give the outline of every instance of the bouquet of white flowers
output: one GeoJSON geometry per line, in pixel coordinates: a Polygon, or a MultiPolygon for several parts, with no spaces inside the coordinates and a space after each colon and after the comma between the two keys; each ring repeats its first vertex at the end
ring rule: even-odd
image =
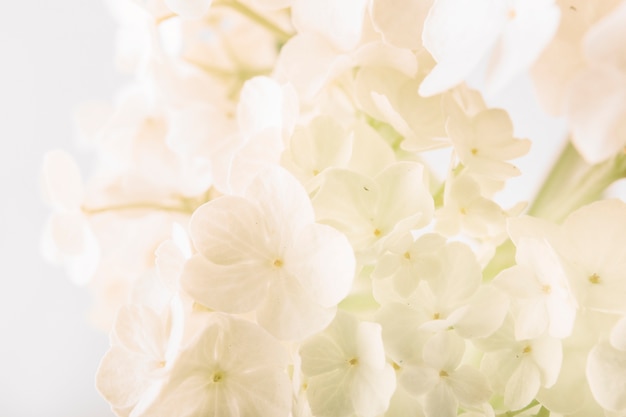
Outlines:
{"type": "Polygon", "coordinates": [[[62,150],[48,153],[43,166],[47,199],[54,208],[43,237],[46,257],[65,265],[73,281],[89,285],[96,297],[91,319],[110,333],[111,345],[96,375],[97,388],[119,417],[397,417],[626,416],[626,203],[600,199],[605,188],[626,174],[626,0],[108,0],[119,23],[117,65],[136,76],[113,103],[88,103],[79,109],[80,138],[94,148],[98,157],[86,183],[71,156],[62,150]],[[511,161],[527,153],[533,140],[516,138],[508,112],[487,106],[480,93],[464,83],[480,62],[487,62],[485,88],[495,92],[521,73],[530,72],[540,101],[549,113],[565,116],[571,138],[534,201],[503,208],[493,198],[519,170],[511,161]],[[446,157],[445,169],[433,163],[432,153],[446,157]]]}

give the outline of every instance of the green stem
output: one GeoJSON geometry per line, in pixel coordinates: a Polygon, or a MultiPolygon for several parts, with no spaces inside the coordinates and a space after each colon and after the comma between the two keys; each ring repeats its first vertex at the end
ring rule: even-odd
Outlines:
{"type": "Polygon", "coordinates": [[[282,45],[293,36],[292,35],[276,25],[276,24],[247,6],[237,0],[223,0],[221,1],[215,1],[212,6],[224,6],[232,9],[256,23],[265,28],[273,34],[282,45]]]}
{"type": "Polygon", "coordinates": [[[535,198],[528,212],[531,215],[539,216],[540,212],[549,212],[551,208],[558,203],[554,197],[567,188],[571,187],[571,183],[575,177],[575,173],[579,172],[585,166],[584,162],[569,140],[568,141],[535,198]]]}
{"type": "Polygon", "coordinates": [[[528,212],[529,215],[542,218],[556,222],[561,222],[573,211],[600,198],[607,187],[617,180],[626,177],[626,154],[622,151],[609,160],[590,166],[585,162],[572,145],[568,143],[545,182],[528,212]]]}
{"type": "Polygon", "coordinates": [[[177,206],[166,206],[147,202],[145,203],[121,204],[95,208],[82,207],[83,213],[90,215],[103,214],[101,213],[120,211],[133,211],[142,210],[159,211],[178,212],[190,214],[194,211],[183,205],[177,206]]]}
{"type": "MultiPolygon", "coordinates": [[[[608,186],[620,178],[626,178],[626,153],[621,152],[608,160],[595,165],[589,166],[578,153],[570,142],[568,143],[541,188],[528,212],[529,215],[558,223],[562,222],[570,213],[583,206],[599,199],[608,186]]],[[[515,264],[515,248],[512,242],[508,240],[496,249],[496,253],[483,272],[483,280],[490,280],[502,270],[515,264]]]]}
{"type": "Polygon", "coordinates": [[[550,411],[546,408],[543,406],[542,406],[538,413],[537,412],[536,417],[549,417],[550,415],[550,411]]]}
{"type": "Polygon", "coordinates": [[[212,191],[208,190],[206,193],[196,198],[181,198],[177,204],[171,205],[165,205],[154,202],[141,202],[122,204],[116,204],[97,208],[81,207],[82,212],[87,215],[95,215],[109,212],[128,211],[154,211],[177,212],[190,215],[200,206],[211,199],[212,191]]]}

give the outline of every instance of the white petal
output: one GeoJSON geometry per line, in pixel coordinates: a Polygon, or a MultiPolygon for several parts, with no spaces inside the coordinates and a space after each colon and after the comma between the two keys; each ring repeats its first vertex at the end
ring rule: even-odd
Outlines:
{"type": "Polygon", "coordinates": [[[282,47],[274,72],[275,78],[281,82],[291,83],[299,94],[303,101],[309,100],[319,93],[328,80],[347,58],[339,56],[330,43],[317,36],[309,34],[298,34],[293,37],[282,47]]]}
{"type": "Polygon", "coordinates": [[[391,164],[395,162],[395,156],[392,149],[380,136],[376,131],[364,122],[359,121],[354,129],[354,135],[351,159],[348,168],[355,171],[370,177],[374,177],[391,164]]]}
{"type": "Polygon", "coordinates": [[[515,310],[514,314],[515,320],[515,339],[520,340],[533,339],[539,336],[547,329],[549,322],[546,308],[545,301],[539,298],[535,298],[527,300],[523,300],[515,310]]]}
{"type": "MultiPolygon", "coordinates": [[[[351,392],[352,400],[354,409],[357,415],[365,417],[374,417],[379,416],[387,410],[391,398],[396,388],[396,377],[395,372],[390,364],[386,364],[383,369],[373,372],[369,370],[364,370],[355,377],[351,392]]],[[[383,361],[384,361],[384,352],[381,352],[383,361]]]]}
{"type": "Polygon", "coordinates": [[[458,401],[451,389],[445,382],[439,382],[432,391],[431,391],[426,395],[424,411],[426,417],[456,417],[457,415],[458,401]]]}
{"type": "Polygon", "coordinates": [[[515,2],[514,11],[515,17],[509,21],[491,58],[491,65],[488,71],[487,85],[490,91],[497,92],[516,76],[529,68],[539,56],[548,43],[553,37],[558,27],[560,13],[558,5],[552,0],[524,0],[515,2]]]}
{"type": "Polygon", "coordinates": [[[399,47],[414,50],[418,50],[421,46],[421,38],[424,25],[424,21],[434,1],[430,0],[425,1],[415,0],[375,0],[371,2],[370,11],[375,28],[380,32],[386,42],[399,47]]]}
{"type": "Polygon", "coordinates": [[[76,210],[80,207],[83,197],[83,186],[79,168],[72,156],[63,151],[51,151],[46,154],[44,158],[43,169],[44,191],[45,196],[53,204],[61,209],[69,211],[76,210]]]}
{"type": "Polygon", "coordinates": [[[429,366],[439,370],[443,370],[447,372],[453,371],[460,364],[465,348],[465,341],[451,331],[437,333],[424,344],[423,353],[424,362],[429,366]]]}
{"type": "Polygon", "coordinates": [[[116,338],[124,348],[135,353],[153,356],[155,360],[164,356],[164,352],[167,342],[166,325],[157,314],[150,309],[139,305],[133,305],[129,306],[123,306],[118,312],[114,329],[116,338]]]}
{"type": "Polygon", "coordinates": [[[140,399],[144,389],[146,389],[150,382],[146,375],[142,375],[141,370],[137,365],[141,359],[141,355],[135,354],[119,347],[112,347],[105,355],[102,359],[96,375],[96,387],[102,396],[113,406],[121,408],[135,405],[140,399]]]}
{"type": "Polygon", "coordinates": [[[181,277],[181,286],[193,299],[210,308],[233,313],[240,313],[253,310],[266,297],[268,281],[276,277],[266,269],[264,274],[264,265],[258,263],[250,262],[227,266],[215,264],[209,261],[201,255],[196,254],[186,262],[181,277]]]}
{"type": "MultiPolygon", "coordinates": [[[[261,369],[254,371],[250,371],[234,376],[229,382],[230,393],[237,404],[237,415],[244,416],[258,417],[271,416],[288,416],[292,406],[291,389],[291,382],[288,376],[285,372],[279,372],[272,370],[261,369]]],[[[248,346],[248,352],[252,349],[248,346]]]]}
{"type": "Polygon", "coordinates": [[[295,27],[301,32],[317,33],[325,38],[334,45],[337,49],[347,51],[355,47],[360,40],[367,0],[346,0],[339,2],[332,0],[294,0],[292,7],[292,17],[295,27]]]}
{"type": "Polygon", "coordinates": [[[241,90],[237,110],[237,118],[240,129],[246,135],[250,135],[272,128],[289,132],[293,126],[291,112],[297,113],[298,102],[291,89],[285,89],[277,82],[269,77],[257,76],[246,81],[241,90]]]}
{"type": "Polygon", "coordinates": [[[330,323],[335,315],[335,309],[322,307],[311,297],[293,277],[286,277],[272,280],[266,296],[257,310],[257,320],[262,326],[279,339],[284,340],[302,339],[320,331],[330,323]]]}
{"type": "Polygon", "coordinates": [[[491,286],[481,286],[477,292],[470,300],[469,308],[463,317],[454,326],[459,335],[465,338],[483,338],[489,336],[501,326],[505,318],[509,303],[508,298],[500,291],[491,286]]]}
{"type": "Polygon", "coordinates": [[[624,42],[626,38],[626,28],[623,23],[626,18],[626,4],[622,2],[610,13],[598,22],[593,25],[585,35],[583,41],[584,53],[589,62],[599,62],[612,65],[624,71],[626,62],[626,45],[624,42]]]}
{"type": "Polygon", "coordinates": [[[436,60],[437,64],[420,86],[419,93],[424,96],[428,96],[440,93],[460,83],[480,61],[490,47],[494,44],[504,25],[506,16],[503,2],[491,0],[483,0],[468,2],[460,0],[438,0],[432,7],[424,24],[423,41],[426,48],[436,60]]]}
{"type": "Polygon", "coordinates": [[[260,173],[245,191],[245,196],[257,202],[268,225],[273,228],[272,232],[278,234],[278,241],[284,245],[289,239],[303,227],[313,222],[315,217],[309,196],[305,189],[293,175],[281,167],[269,167],[260,173]]]}
{"type": "Polygon", "coordinates": [[[311,224],[295,237],[298,244],[295,248],[286,250],[285,259],[285,268],[298,280],[310,297],[323,307],[329,307],[337,305],[349,293],[355,272],[355,260],[352,248],[346,237],[336,230],[328,226],[319,224],[311,224]]]}
{"type": "Polygon", "coordinates": [[[626,352],[617,350],[605,343],[594,347],[589,354],[587,364],[586,372],[590,387],[594,397],[603,408],[613,411],[626,411],[626,352]]]}
{"type": "Polygon", "coordinates": [[[626,351],[626,317],[622,317],[615,325],[612,330],[610,336],[610,341],[612,346],[622,351],[626,351]]]}
{"type": "Polygon", "coordinates": [[[357,251],[375,240],[375,227],[372,223],[374,216],[374,210],[378,201],[379,192],[378,187],[373,180],[348,170],[333,169],[328,171],[320,188],[312,200],[315,207],[318,220],[330,224],[346,234],[357,251]]]}
{"type": "Polygon", "coordinates": [[[556,383],[548,389],[541,389],[536,398],[548,408],[565,415],[573,415],[584,407],[585,403],[591,401],[587,379],[585,375],[585,364],[587,360],[587,351],[577,351],[570,349],[564,351],[563,361],[561,369],[556,383]]]}
{"type": "Polygon", "coordinates": [[[231,196],[224,196],[206,203],[195,211],[190,221],[190,234],[196,249],[212,262],[223,265],[243,263],[253,260],[267,259],[271,263],[272,249],[267,247],[267,241],[272,241],[273,225],[266,224],[263,214],[256,204],[244,198],[231,196]]]}
{"type": "Polygon", "coordinates": [[[462,405],[473,406],[479,406],[489,400],[491,392],[486,376],[470,365],[462,365],[452,374],[448,378],[448,383],[457,398],[462,405]]]}
{"type": "Polygon", "coordinates": [[[433,368],[418,366],[420,367],[411,366],[403,370],[399,377],[399,384],[411,395],[415,397],[421,396],[423,394],[431,391],[436,385],[440,383],[440,379],[439,372],[433,368]]]}
{"type": "Polygon", "coordinates": [[[552,337],[543,336],[532,341],[531,346],[532,350],[531,355],[541,372],[542,378],[542,386],[548,388],[554,385],[556,382],[560,372],[563,359],[563,352],[560,340],[552,337]]]}
{"type": "Polygon", "coordinates": [[[156,259],[155,262],[159,278],[172,292],[176,290],[178,286],[179,279],[182,273],[185,261],[185,258],[176,244],[172,240],[167,240],[160,245],[155,252],[156,259]]]}
{"type": "Polygon", "coordinates": [[[427,186],[427,176],[423,164],[408,162],[399,162],[386,169],[379,175],[375,179],[380,188],[379,206],[377,216],[379,222],[378,226],[388,231],[401,220],[416,214],[421,214],[423,223],[426,224],[432,217],[434,210],[434,204],[427,186]]]}
{"type": "Polygon", "coordinates": [[[584,71],[581,71],[571,83],[570,91],[565,112],[572,130],[572,142],[583,158],[590,164],[598,163],[614,155],[624,146],[626,142],[620,132],[624,130],[623,119],[626,112],[626,76],[621,72],[611,67],[592,67],[584,71]]]}
{"type": "Polygon", "coordinates": [[[527,405],[533,400],[540,388],[540,372],[534,363],[529,359],[523,359],[509,380],[505,388],[504,401],[505,406],[512,410],[517,410],[527,405]]]}
{"type": "Polygon", "coordinates": [[[331,417],[338,416],[351,416],[354,410],[351,398],[348,391],[351,380],[349,372],[332,372],[314,376],[309,379],[308,386],[306,393],[313,415],[318,416],[327,416],[331,417]]]}

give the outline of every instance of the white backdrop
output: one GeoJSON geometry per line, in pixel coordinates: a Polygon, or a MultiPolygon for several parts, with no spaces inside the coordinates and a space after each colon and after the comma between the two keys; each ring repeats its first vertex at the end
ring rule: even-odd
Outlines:
{"type": "MultiPolygon", "coordinates": [[[[80,153],[74,143],[71,113],[78,104],[89,99],[110,99],[123,80],[113,69],[114,24],[101,0],[23,0],[4,2],[0,16],[0,186],[2,198],[0,206],[0,258],[2,265],[0,283],[0,417],[111,417],[110,409],[94,389],[94,377],[98,362],[108,347],[108,336],[89,326],[85,318],[90,301],[86,290],[74,287],[66,278],[63,270],[46,264],[40,257],[39,236],[48,211],[41,201],[39,190],[39,172],[44,152],[56,148],[66,149],[76,155],[85,168],[90,157],[80,153]]],[[[509,99],[495,98],[491,102],[511,108],[518,135],[535,139],[540,145],[533,149],[531,156],[520,161],[520,166],[531,178],[516,181],[504,200],[512,202],[532,194],[532,186],[545,174],[543,169],[561,143],[560,125],[541,115],[533,104],[528,81],[521,79],[503,93],[509,99]]]]}
{"type": "Polygon", "coordinates": [[[116,76],[113,67],[114,22],[109,16],[101,0],[21,0],[2,2],[0,17],[0,241],[1,276],[0,281],[0,417],[111,417],[109,407],[99,396],[94,387],[95,370],[108,345],[108,336],[88,326],[85,316],[90,301],[86,291],[69,283],[62,269],[47,265],[40,257],[39,236],[48,211],[40,199],[39,174],[44,152],[56,148],[69,149],[86,163],[86,157],[75,152],[71,112],[77,104],[91,98],[109,99],[122,80],[116,76]]]}

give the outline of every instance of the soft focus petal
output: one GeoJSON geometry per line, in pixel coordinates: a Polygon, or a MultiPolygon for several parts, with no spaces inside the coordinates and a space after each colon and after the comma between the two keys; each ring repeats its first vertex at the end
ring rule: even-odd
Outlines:
{"type": "Polygon", "coordinates": [[[211,308],[233,313],[239,313],[253,310],[265,296],[267,289],[266,273],[262,274],[263,265],[256,263],[246,263],[230,266],[222,266],[209,261],[201,255],[195,255],[185,263],[181,279],[181,286],[190,296],[201,304],[211,308]]]}
{"type": "Polygon", "coordinates": [[[594,347],[589,354],[587,364],[586,372],[590,387],[594,397],[603,408],[613,411],[622,411],[626,410],[626,352],[617,350],[608,344],[604,343],[594,347]]]}
{"type": "Polygon", "coordinates": [[[83,186],[79,168],[74,159],[67,153],[63,151],[51,151],[46,154],[44,158],[43,169],[44,195],[55,206],[67,211],[71,211],[79,209],[83,198],[83,186]]]}
{"type": "Polygon", "coordinates": [[[367,0],[346,0],[342,1],[328,0],[294,0],[292,7],[292,18],[295,26],[299,32],[310,33],[315,33],[323,37],[339,50],[347,51],[355,47],[360,39],[367,0]]]}
{"type": "Polygon", "coordinates": [[[297,279],[313,300],[324,307],[332,307],[339,303],[350,291],[355,271],[355,260],[352,248],[346,237],[336,230],[326,225],[312,224],[304,229],[297,237],[298,247],[286,252],[286,267],[297,279]]]}
{"type": "Polygon", "coordinates": [[[505,22],[506,13],[504,2],[492,0],[480,0],[469,2],[461,0],[438,0],[432,7],[424,24],[423,41],[425,47],[438,63],[421,84],[419,90],[421,95],[428,96],[440,93],[460,83],[476,66],[489,49],[496,41],[505,22]]]}
{"type": "Polygon", "coordinates": [[[540,373],[535,364],[530,359],[523,359],[509,380],[506,386],[504,396],[504,403],[510,410],[516,410],[525,406],[533,400],[540,388],[540,373]]]}

